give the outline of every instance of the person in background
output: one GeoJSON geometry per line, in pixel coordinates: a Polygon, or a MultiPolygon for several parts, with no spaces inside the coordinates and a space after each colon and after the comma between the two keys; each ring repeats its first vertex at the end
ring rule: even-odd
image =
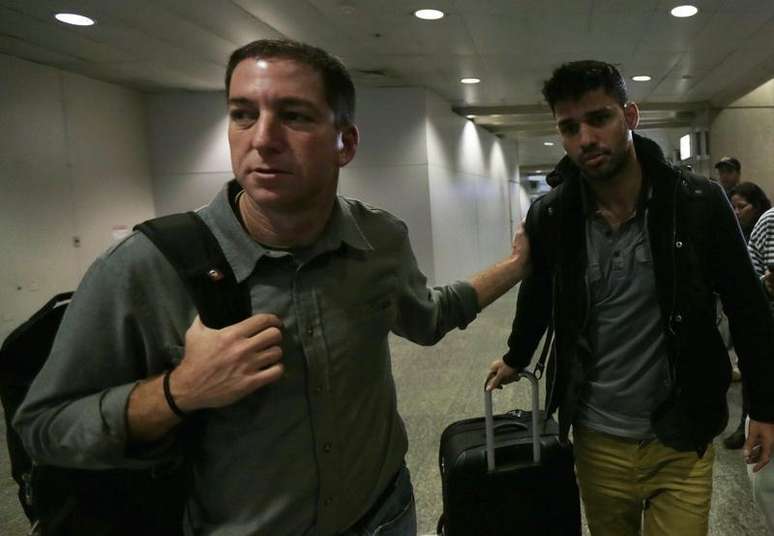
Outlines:
{"type": "MultiPolygon", "coordinates": [[[[763,213],[754,226],[748,241],[748,250],[750,254],[753,267],[761,278],[770,300],[774,300],[774,209],[769,209],[763,213]]],[[[771,308],[774,313],[774,302],[770,301],[771,308]]]]}
{"type": "MultiPolygon", "coordinates": [[[[768,210],[759,218],[750,235],[748,243],[748,248],[754,269],[761,279],[769,299],[770,313],[774,319],[774,208],[768,210]]],[[[756,474],[748,464],[748,472],[752,481],[753,497],[758,507],[764,515],[770,534],[774,536],[774,466],[770,464],[756,474]]],[[[747,421],[749,428],[749,417],[747,421]]]]}
{"type": "Polygon", "coordinates": [[[751,182],[740,182],[728,192],[729,197],[746,240],[749,240],[750,235],[755,225],[759,219],[765,212],[771,208],[771,203],[765,192],[757,185],[751,182]]]}
{"type": "MultiPolygon", "coordinates": [[[[771,208],[771,202],[763,190],[752,182],[741,182],[732,188],[728,193],[744,237],[748,240],[755,225],[762,215],[771,208]]],[[[724,446],[729,449],[740,449],[745,443],[745,424],[749,407],[749,398],[744,382],[742,388],[742,412],[739,424],[734,432],[723,440],[724,446]]],[[[733,369],[736,378],[742,378],[738,366],[733,369]]],[[[733,339],[730,344],[733,348],[733,339]]]]}
{"type": "Polygon", "coordinates": [[[737,158],[730,156],[723,156],[715,165],[719,175],[718,179],[724,190],[727,192],[741,181],[741,163],[737,158]]]}

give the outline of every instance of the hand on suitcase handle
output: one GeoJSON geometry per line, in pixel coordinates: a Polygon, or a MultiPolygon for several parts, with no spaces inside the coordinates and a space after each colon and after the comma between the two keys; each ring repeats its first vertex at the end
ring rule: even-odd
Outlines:
{"type": "Polygon", "coordinates": [[[519,371],[506,364],[501,358],[493,362],[490,366],[490,370],[485,387],[486,391],[491,391],[496,388],[501,389],[503,385],[520,380],[519,371]]]}

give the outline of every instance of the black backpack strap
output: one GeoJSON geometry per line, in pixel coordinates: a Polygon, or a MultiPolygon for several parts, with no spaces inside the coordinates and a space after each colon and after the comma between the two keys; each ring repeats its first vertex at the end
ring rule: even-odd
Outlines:
{"type": "Polygon", "coordinates": [[[553,324],[549,323],[543,347],[541,353],[541,355],[533,370],[533,373],[539,381],[542,377],[553,340],[553,324]]]}
{"type": "Polygon", "coordinates": [[[555,270],[552,276],[551,290],[552,294],[551,307],[551,317],[548,323],[547,331],[545,337],[545,341],[542,349],[540,358],[533,369],[533,373],[539,381],[542,378],[547,361],[550,354],[552,345],[554,342],[554,332],[555,318],[554,318],[558,296],[557,292],[559,272],[555,270]]]}
{"type": "Polygon", "coordinates": [[[137,225],[134,229],[146,235],[166,257],[178,273],[195,304],[203,324],[215,330],[238,322],[248,317],[251,311],[249,295],[245,285],[238,284],[232,269],[228,263],[217,240],[202,219],[194,212],[186,212],[161,217],[149,220],[137,225]]]}

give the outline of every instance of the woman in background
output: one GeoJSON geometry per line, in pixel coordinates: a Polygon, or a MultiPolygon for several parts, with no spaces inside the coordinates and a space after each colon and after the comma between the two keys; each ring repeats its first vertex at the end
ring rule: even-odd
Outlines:
{"type": "MultiPolygon", "coordinates": [[[[728,194],[745,238],[749,245],[750,236],[755,225],[764,213],[771,208],[771,203],[765,192],[758,186],[751,182],[741,182],[731,189],[728,194]]],[[[738,427],[731,435],[724,439],[724,446],[729,449],[740,449],[745,443],[745,422],[749,408],[748,398],[743,382],[742,391],[742,415],[738,427]]],[[[735,368],[734,372],[735,380],[739,379],[738,373],[735,368]]]]}
{"type": "Polygon", "coordinates": [[[741,182],[729,191],[729,196],[746,240],[749,241],[750,235],[754,227],[758,220],[765,212],[771,208],[771,203],[765,192],[758,186],[751,182],[741,182]]]}
{"type": "MultiPolygon", "coordinates": [[[[748,248],[754,268],[761,278],[770,301],[772,317],[774,317],[774,209],[770,209],[761,216],[755,225],[748,242],[748,248]]],[[[756,503],[764,514],[770,535],[774,535],[774,466],[771,462],[757,473],[752,473],[752,465],[748,464],[748,472],[752,480],[753,496],[756,503]]],[[[751,457],[755,453],[745,453],[751,457]]]]}

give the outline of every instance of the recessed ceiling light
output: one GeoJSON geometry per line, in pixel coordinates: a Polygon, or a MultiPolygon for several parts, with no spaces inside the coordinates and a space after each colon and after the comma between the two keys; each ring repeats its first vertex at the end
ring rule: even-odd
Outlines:
{"type": "Polygon", "coordinates": [[[95,24],[95,21],[91,18],[76,14],[70,13],[59,13],[55,15],[56,19],[61,22],[72,25],[81,26],[90,26],[95,24]]]}
{"type": "Polygon", "coordinates": [[[443,18],[446,14],[442,11],[434,9],[420,9],[414,12],[414,16],[420,19],[425,20],[437,20],[443,18]]]}
{"type": "Polygon", "coordinates": [[[468,78],[464,78],[460,79],[460,83],[465,84],[476,84],[480,83],[480,78],[470,77],[468,78]]]}
{"type": "Polygon", "coordinates": [[[477,116],[470,114],[466,115],[465,117],[468,119],[473,119],[477,116]]]}
{"type": "Polygon", "coordinates": [[[355,7],[351,4],[347,3],[343,3],[339,5],[339,9],[341,10],[343,14],[348,15],[352,15],[355,11],[355,7]]]}
{"type": "Polygon", "coordinates": [[[670,12],[672,16],[679,18],[685,18],[693,16],[698,13],[698,8],[692,5],[681,5],[673,8],[670,12]]]}
{"type": "Polygon", "coordinates": [[[544,145],[550,147],[555,145],[554,142],[547,141],[543,143],[544,145]]]}
{"type": "Polygon", "coordinates": [[[638,82],[646,82],[651,80],[651,76],[647,75],[637,75],[632,77],[632,80],[638,82]]]}

